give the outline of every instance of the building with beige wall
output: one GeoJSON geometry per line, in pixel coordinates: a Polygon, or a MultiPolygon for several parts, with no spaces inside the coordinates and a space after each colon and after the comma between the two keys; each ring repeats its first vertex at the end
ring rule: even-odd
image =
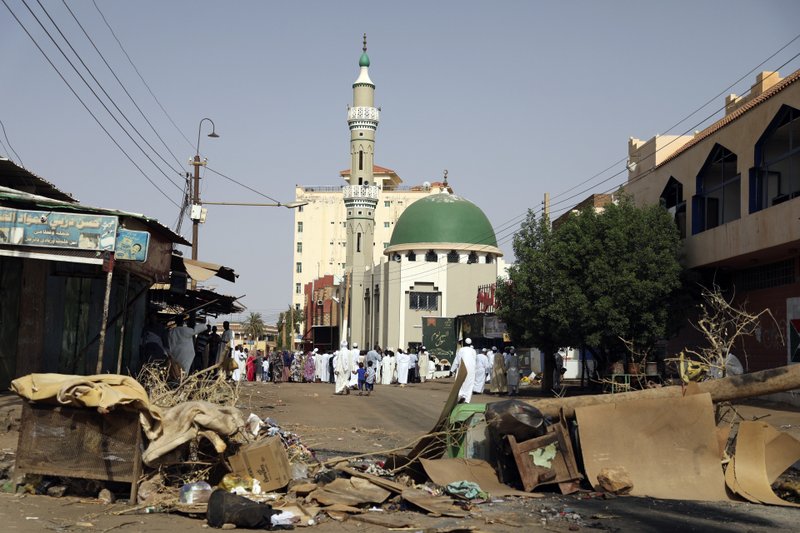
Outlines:
{"type": "Polygon", "coordinates": [[[672,213],[684,241],[685,265],[702,273],[706,284],[717,283],[754,311],[769,308],[775,319],[765,318],[756,335],[742,345],[750,371],[800,361],[800,283],[798,275],[800,252],[800,82],[800,70],[784,78],[776,72],[761,72],[746,96],[729,95],[725,100],[725,116],[705,129],[690,136],[654,138],[644,142],[633,138],[629,141],[629,175],[625,189],[638,204],[660,203],[672,213]]]}
{"type": "MultiPolygon", "coordinates": [[[[346,260],[346,210],[342,188],[350,183],[350,169],[339,172],[344,184],[340,186],[296,186],[295,199],[307,204],[295,210],[294,221],[292,302],[297,309],[301,309],[305,301],[303,287],[314,279],[327,275],[343,278],[346,260]]],[[[378,198],[375,218],[373,263],[380,262],[384,249],[389,243],[393,229],[399,217],[410,204],[437,191],[438,183],[405,186],[396,171],[375,165],[374,176],[378,185],[378,198]]]]}

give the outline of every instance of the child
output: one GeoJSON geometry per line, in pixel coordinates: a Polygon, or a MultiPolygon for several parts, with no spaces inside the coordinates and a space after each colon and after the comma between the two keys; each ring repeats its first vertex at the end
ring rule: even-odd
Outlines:
{"type": "Polygon", "coordinates": [[[368,361],[365,376],[365,383],[367,392],[366,395],[369,396],[374,387],[374,384],[376,376],[376,372],[373,366],[373,361],[368,361]]]}
{"type": "Polygon", "coordinates": [[[365,370],[363,362],[358,362],[358,368],[357,372],[359,396],[362,395],[365,388],[365,370]]]}

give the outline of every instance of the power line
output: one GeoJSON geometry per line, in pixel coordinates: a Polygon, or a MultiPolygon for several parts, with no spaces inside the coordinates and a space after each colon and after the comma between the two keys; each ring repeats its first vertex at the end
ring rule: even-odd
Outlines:
{"type": "Polygon", "coordinates": [[[99,120],[62,74],[14,12],[8,4],[6,0],[1,0],[5,6],[25,33],[26,33],[36,47],[81,104],[104,132],[126,157],[139,171],[145,179],[151,183],[164,197],[174,205],[179,208],[181,207],[155,183],[139,166],[124,149],[99,120]]]}
{"type": "Polygon", "coordinates": [[[127,52],[95,0],[93,0],[94,6],[117,43],[130,64],[157,104],[173,126],[192,149],[195,146],[191,142],[177,125],[156,96],[136,66],[127,52]]]}
{"type": "Polygon", "coordinates": [[[282,203],[277,200],[263,193],[220,172],[207,166],[206,167],[207,170],[219,176],[240,186],[252,192],[270,200],[277,203],[282,203]]]}
{"type": "Polygon", "coordinates": [[[4,149],[8,153],[9,149],[17,159],[17,161],[20,165],[24,167],[22,160],[13,148],[7,135],[5,127],[2,121],[0,121],[0,127],[2,127],[3,135],[8,146],[6,149],[3,143],[4,149]]]}
{"type": "MultiPolygon", "coordinates": [[[[29,6],[26,0],[22,0],[22,2],[65,59],[111,117],[134,144],[162,175],[180,191],[181,187],[176,183],[162,170],[119,121],[83,76],[29,6]]],[[[169,164],[150,144],[131,122],[97,79],[56,23],[42,4],[40,0],[36,0],[38,4],[64,41],[106,97],[133,130],[152,151],[169,167],[169,164]]],[[[183,173],[171,168],[177,174],[183,173]]]]}
{"type": "MultiPolygon", "coordinates": [[[[144,113],[115,72],[84,27],[69,6],[67,5],[66,0],[62,0],[62,2],[70,14],[91,44],[122,89],[139,112],[139,113],[165,148],[175,160],[179,166],[183,165],[172,151],[144,113]]],[[[174,167],[172,170],[175,171],[174,167]]]]}

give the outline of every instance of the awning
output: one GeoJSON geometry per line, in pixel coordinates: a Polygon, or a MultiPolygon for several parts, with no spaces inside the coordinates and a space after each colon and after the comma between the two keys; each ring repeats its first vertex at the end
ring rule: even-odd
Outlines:
{"type": "Polygon", "coordinates": [[[238,276],[232,268],[217,264],[184,258],[177,255],[172,255],[172,271],[184,271],[192,280],[204,282],[214,276],[216,276],[228,281],[234,282],[238,276]]]}

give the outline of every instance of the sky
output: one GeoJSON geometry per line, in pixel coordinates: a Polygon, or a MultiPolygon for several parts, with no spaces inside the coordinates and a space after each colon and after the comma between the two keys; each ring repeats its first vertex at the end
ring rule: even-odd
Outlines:
{"type": "MultiPolygon", "coordinates": [[[[144,213],[175,229],[184,176],[197,149],[218,174],[202,171],[201,199],[218,202],[292,202],[295,184],[341,186],[339,171],[349,167],[349,134],[345,116],[358,70],[362,35],[366,31],[376,105],[382,108],[376,143],[376,164],[396,170],[407,185],[440,179],[445,168],[454,192],[478,204],[490,219],[509,263],[513,261],[511,238],[528,209],[540,210],[545,191],[550,193],[554,217],[593,193],[607,192],[624,183],[628,139],[695,131],[721,117],[725,94],[746,94],[758,71],[779,69],[784,76],[800,68],[800,38],[779,51],[799,35],[800,3],[795,0],[729,1],[415,1],[392,2],[316,1],[223,1],[0,0],[0,46],[4,52],[0,89],[0,152],[86,204],[144,213]],[[26,6],[36,15],[111,112],[106,111],[54,45],[26,6]],[[210,117],[220,138],[208,138],[209,128],[210,117]]],[[[293,212],[285,208],[208,206],[207,222],[200,227],[199,259],[233,267],[240,275],[235,285],[214,277],[210,285],[223,294],[242,296],[242,303],[272,323],[291,301],[293,212]]],[[[181,233],[191,240],[191,221],[184,219],[181,233]]]]}

